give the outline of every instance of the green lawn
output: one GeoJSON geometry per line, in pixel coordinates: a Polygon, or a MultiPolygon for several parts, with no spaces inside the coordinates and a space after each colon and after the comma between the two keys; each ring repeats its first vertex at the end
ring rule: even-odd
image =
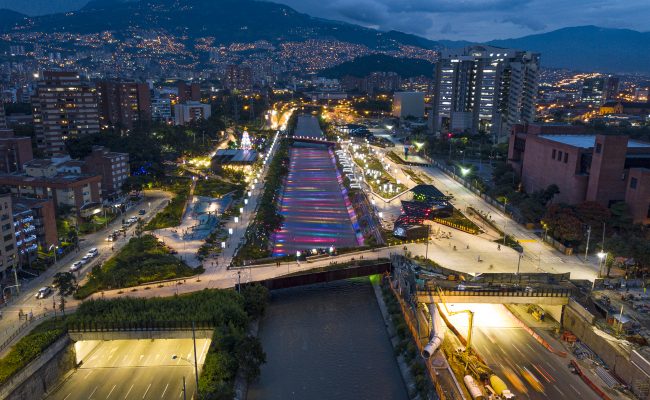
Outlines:
{"type": "Polygon", "coordinates": [[[235,192],[233,197],[237,198],[242,197],[244,188],[243,184],[230,183],[219,179],[212,178],[208,179],[202,179],[198,180],[195,188],[194,195],[219,198],[228,193],[235,192]]]}
{"type": "Polygon", "coordinates": [[[181,222],[182,217],[185,206],[188,199],[190,188],[190,182],[187,180],[181,180],[162,189],[174,192],[175,194],[170,202],[162,211],[155,215],[153,219],[145,226],[145,230],[152,230],[178,226],[181,222]]]}
{"type": "Polygon", "coordinates": [[[157,241],[153,235],[146,235],[139,238],[133,238],[115,255],[102,265],[95,267],[89,276],[87,283],[80,287],[75,296],[79,298],[84,298],[95,292],[108,289],[136,286],[144,283],[195,275],[202,272],[202,269],[193,269],[169,253],[169,249],[157,241]]]}

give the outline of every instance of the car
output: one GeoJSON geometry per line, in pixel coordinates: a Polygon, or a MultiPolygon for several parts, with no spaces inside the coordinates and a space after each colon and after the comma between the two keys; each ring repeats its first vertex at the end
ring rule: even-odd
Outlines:
{"type": "Polygon", "coordinates": [[[84,264],[80,261],[76,261],[71,265],[70,270],[71,272],[75,272],[79,270],[83,265],[84,264]]]}
{"type": "Polygon", "coordinates": [[[88,254],[87,254],[80,260],[84,262],[84,264],[90,262],[93,257],[92,255],[88,254]]]}
{"type": "Polygon", "coordinates": [[[87,254],[92,255],[94,257],[99,255],[98,249],[96,248],[91,248],[88,252],[87,254]]]}
{"type": "Polygon", "coordinates": [[[42,299],[46,297],[50,294],[52,293],[52,289],[50,286],[46,286],[41,288],[40,288],[37,293],[36,296],[37,299],[42,299]]]}
{"type": "Polygon", "coordinates": [[[115,238],[113,234],[109,235],[108,235],[105,240],[109,242],[115,241],[114,240],[115,238]]]}
{"type": "Polygon", "coordinates": [[[144,209],[140,209],[138,213],[140,215],[144,215],[146,214],[146,210],[144,209]]]}

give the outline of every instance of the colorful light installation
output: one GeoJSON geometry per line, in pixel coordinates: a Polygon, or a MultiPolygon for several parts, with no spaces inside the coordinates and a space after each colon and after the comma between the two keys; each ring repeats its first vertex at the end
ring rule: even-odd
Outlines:
{"type": "Polygon", "coordinates": [[[279,212],[285,217],[281,229],[274,233],[273,238],[274,247],[273,256],[295,255],[297,251],[308,252],[315,248],[326,251],[331,247],[337,248],[354,247],[363,244],[363,238],[360,232],[353,209],[347,195],[346,189],[342,184],[342,178],[335,165],[334,153],[323,146],[309,147],[292,147],[290,154],[289,174],[286,179],[279,212]]]}

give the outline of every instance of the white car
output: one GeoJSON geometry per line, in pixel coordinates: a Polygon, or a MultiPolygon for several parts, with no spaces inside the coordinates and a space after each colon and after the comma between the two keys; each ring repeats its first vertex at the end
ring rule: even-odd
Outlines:
{"type": "Polygon", "coordinates": [[[93,256],[89,254],[86,254],[81,260],[84,264],[90,262],[92,260],[93,256]]]}
{"type": "Polygon", "coordinates": [[[52,293],[52,289],[50,286],[46,286],[41,288],[40,288],[36,295],[37,300],[38,299],[42,299],[46,297],[51,293],[52,293]]]}
{"type": "Polygon", "coordinates": [[[87,255],[88,254],[94,257],[99,255],[98,249],[96,248],[92,248],[88,251],[87,255]]]}
{"type": "Polygon", "coordinates": [[[70,270],[71,272],[75,272],[79,270],[83,265],[84,264],[80,261],[76,261],[71,265],[70,270]]]}

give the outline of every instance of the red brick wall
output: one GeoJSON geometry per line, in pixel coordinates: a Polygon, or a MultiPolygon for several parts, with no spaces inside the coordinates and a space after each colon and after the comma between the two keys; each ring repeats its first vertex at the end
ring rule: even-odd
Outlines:
{"type": "Polygon", "coordinates": [[[650,224],[650,219],[648,215],[650,207],[650,169],[644,168],[634,168],[629,170],[629,176],[627,180],[627,185],[625,199],[629,206],[634,222],[637,223],[650,224]],[[636,179],[636,188],[631,188],[631,182],[633,178],[636,179]]]}
{"type": "Polygon", "coordinates": [[[623,201],[625,197],[626,185],[626,181],[624,178],[624,170],[627,147],[628,137],[624,136],[611,136],[597,135],[594,147],[587,194],[587,200],[599,202],[605,207],[609,207],[611,201],[623,201]]]}
{"type": "Polygon", "coordinates": [[[526,142],[526,147],[522,170],[522,182],[524,190],[529,193],[544,189],[552,184],[556,184],[560,189],[560,193],[554,198],[554,202],[564,202],[572,204],[584,202],[588,177],[575,174],[579,173],[580,149],[534,136],[528,135],[526,142]],[[564,160],[564,153],[568,154],[566,164],[564,160]],[[562,154],[562,159],[558,160],[560,150],[562,154]],[[552,158],[555,149],[556,159],[552,158]]]}

